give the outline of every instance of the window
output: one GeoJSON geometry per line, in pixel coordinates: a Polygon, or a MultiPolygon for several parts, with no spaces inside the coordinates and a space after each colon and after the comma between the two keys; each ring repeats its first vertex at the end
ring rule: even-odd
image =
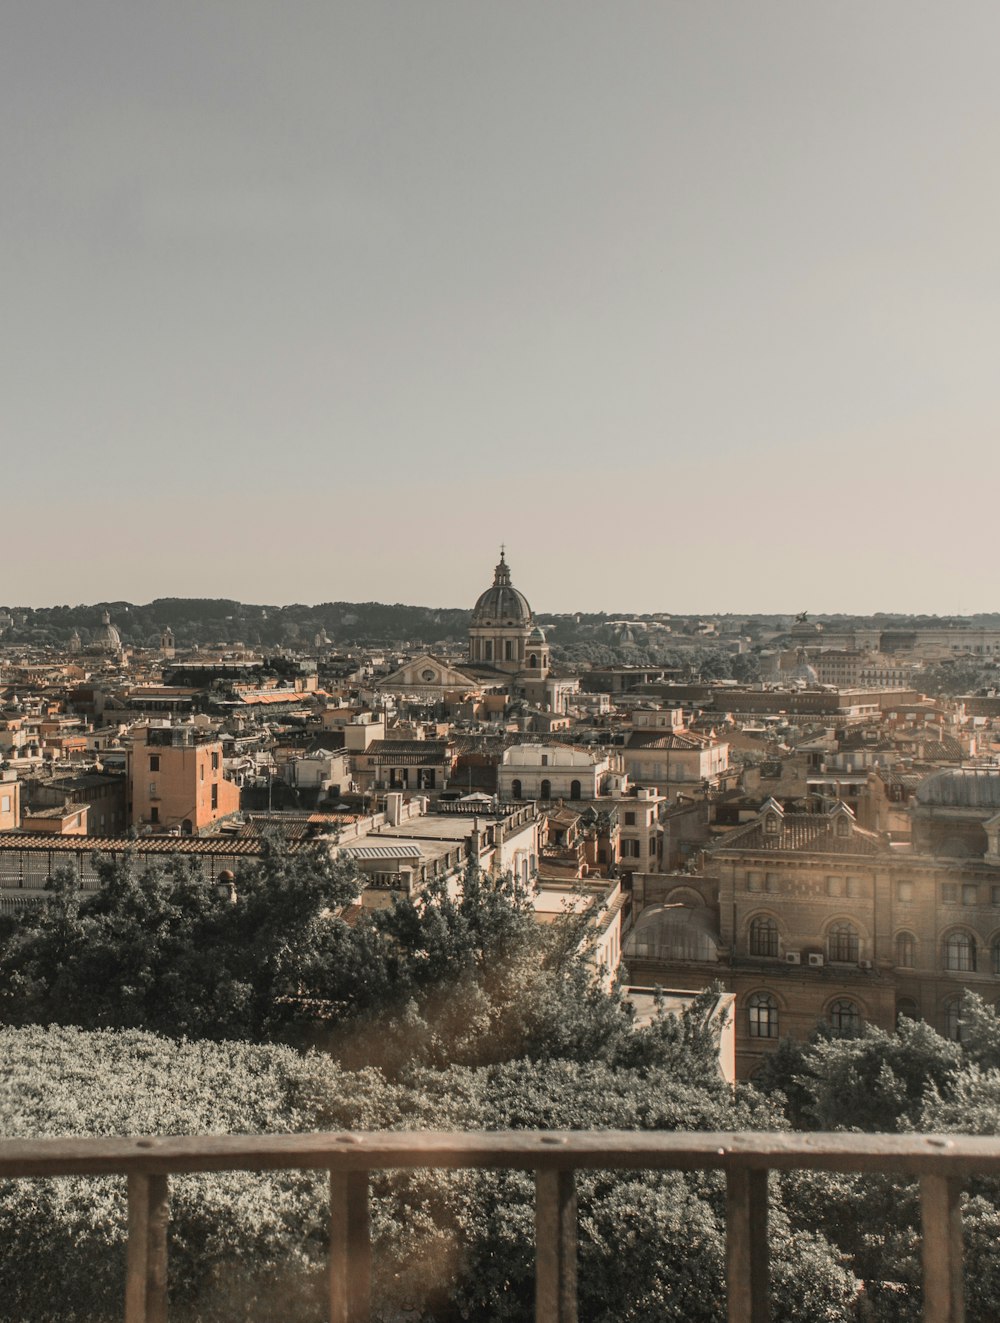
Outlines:
{"type": "Polygon", "coordinates": [[[957,884],[953,883],[943,883],[941,886],[941,898],[943,903],[949,903],[953,904],[957,902],[957,884]]]}
{"type": "Polygon", "coordinates": [[[220,756],[218,752],[213,752],[211,755],[211,766],[213,771],[218,771],[220,764],[220,756]]]}
{"type": "Polygon", "coordinates": [[[1000,938],[995,938],[991,947],[991,967],[993,975],[1000,975],[1000,938]]]}
{"type": "Polygon", "coordinates": [[[978,886],[975,884],[963,884],[962,889],[962,901],[963,905],[974,905],[978,904],[978,886]]]}
{"type": "Polygon", "coordinates": [[[755,993],[749,997],[747,1004],[748,1018],[748,1035],[754,1038],[778,1038],[778,1006],[774,997],[767,993],[755,993]]]}
{"type": "Polygon", "coordinates": [[[655,835],[651,835],[648,839],[648,853],[651,858],[655,858],[657,853],[657,839],[655,835]]]}
{"type": "Polygon", "coordinates": [[[856,929],[847,921],[834,924],[828,932],[828,957],[831,962],[852,963],[857,963],[860,951],[859,937],[856,929]]]}
{"type": "Polygon", "coordinates": [[[625,812],[624,817],[625,826],[634,826],[636,822],[636,816],[635,812],[625,812]]]}
{"type": "Polygon", "coordinates": [[[543,767],[548,766],[549,760],[549,756],[543,753],[541,756],[541,764],[543,767]]]}
{"type": "Polygon", "coordinates": [[[749,951],[751,955],[766,958],[776,958],[779,954],[779,935],[776,920],[767,916],[761,916],[753,919],[750,924],[749,931],[749,951]]]}
{"type": "Polygon", "coordinates": [[[547,779],[541,780],[540,791],[540,799],[547,800],[551,799],[551,782],[547,779]]]}
{"type": "Polygon", "coordinates": [[[747,889],[750,891],[758,891],[762,890],[762,875],[757,872],[748,872],[746,876],[747,889]]]}
{"type": "Polygon", "coordinates": [[[511,794],[513,799],[518,800],[522,799],[522,784],[520,779],[514,779],[511,784],[511,794]]]}
{"type": "Polygon", "coordinates": [[[991,904],[995,906],[1000,906],[1000,886],[994,884],[991,888],[991,904]]]}
{"type": "Polygon", "coordinates": [[[765,818],[764,830],[767,835],[777,835],[779,830],[779,820],[777,815],[773,813],[769,813],[765,818]]]}
{"type": "Polygon", "coordinates": [[[150,810],[150,820],[151,824],[159,824],[159,810],[157,806],[152,806],[150,810]]]}
{"type": "Polygon", "coordinates": [[[843,1034],[851,1034],[859,1032],[861,1025],[861,1017],[857,1005],[851,1001],[844,999],[839,999],[830,1006],[829,1017],[832,1028],[837,1032],[843,1034]]]}
{"type": "Polygon", "coordinates": [[[149,762],[149,771],[152,773],[160,771],[160,759],[159,755],[150,755],[149,762]]]}
{"type": "Polygon", "coordinates": [[[843,881],[840,877],[828,876],[826,880],[826,889],[829,896],[839,897],[843,895],[844,891],[843,881]]]}
{"type": "Polygon", "coordinates": [[[505,640],[505,660],[510,661],[514,659],[513,646],[513,642],[510,640],[505,640]]]}
{"type": "Polygon", "coordinates": [[[621,854],[623,858],[638,858],[640,854],[640,845],[638,840],[632,839],[623,839],[621,842],[621,854]]]}
{"type": "Polygon", "coordinates": [[[836,834],[840,837],[846,837],[850,831],[850,824],[846,817],[842,815],[838,818],[836,826],[836,834]]]}
{"type": "Polygon", "coordinates": [[[976,942],[971,934],[959,931],[950,934],[945,938],[943,946],[943,965],[946,970],[956,972],[974,972],[976,968],[976,942]]]}
{"type": "Polygon", "coordinates": [[[896,937],[896,965],[911,969],[915,963],[916,939],[914,935],[907,931],[900,931],[896,937]]]}
{"type": "Polygon", "coordinates": [[[0,800],[0,811],[8,814],[11,810],[11,796],[5,794],[0,800]]]}
{"type": "Polygon", "coordinates": [[[772,873],[765,874],[764,885],[765,892],[775,892],[778,888],[777,876],[772,873]]]}
{"type": "Polygon", "coordinates": [[[218,785],[214,783],[211,787],[211,810],[218,810],[218,785]]]}
{"type": "Polygon", "coordinates": [[[863,880],[856,877],[848,877],[846,884],[847,894],[849,897],[856,898],[863,896],[864,892],[863,880]]]}
{"type": "Polygon", "coordinates": [[[902,903],[910,903],[913,899],[913,882],[908,881],[898,881],[896,884],[896,900],[902,903]]]}
{"type": "Polygon", "coordinates": [[[573,800],[580,800],[582,797],[582,789],[580,781],[575,779],[571,782],[570,791],[570,798],[573,800]]]}
{"type": "Polygon", "coordinates": [[[958,996],[950,999],[945,1006],[945,1034],[951,1040],[957,1042],[961,1041],[961,1022],[962,998],[958,996]]]}
{"type": "Polygon", "coordinates": [[[910,998],[901,998],[897,1000],[896,1009],[896,1019],[897,1029],[903,1020],[916,1020],[920,1019],[919,1008],[916,1001],[910,998]]]}

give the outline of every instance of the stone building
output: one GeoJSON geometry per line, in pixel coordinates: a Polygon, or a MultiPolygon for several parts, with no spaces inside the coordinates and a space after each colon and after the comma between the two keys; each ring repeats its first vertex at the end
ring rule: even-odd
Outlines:
{"type": "MultiPolygon", "coordinates": [[[[826,814],[789,814],[770,799],[753,821],[729,834],[709,855],[710,877],[675,883],[657,906],[637,906],[635,925],[624,953],[634,978],[695,989],[717,979],[736,995],[739,1076],[748,1078],[785,1035],[805,1039],[821,1019],[840,1032],[853,1032],[870,1023],[889,1031],[900,1016],[921,1018],[952,1038],[960,1035],[962,997],[972,989],[993,1005],[1000,997],[1000,817],[979,822],[981,852],[958,857],[890,845],[887,839],[861,828],[843,803],[826,814]]],[[[949,771],[927,779],[923,810],[943,807],[929,801],[961,798],[962,789],[942,780],[962,774],[949,771]]],[[[976,783],[977,813],[989,813],[985,800],[1000,795],[1000,772],[993,771],[990,789],[976,783]]]]}

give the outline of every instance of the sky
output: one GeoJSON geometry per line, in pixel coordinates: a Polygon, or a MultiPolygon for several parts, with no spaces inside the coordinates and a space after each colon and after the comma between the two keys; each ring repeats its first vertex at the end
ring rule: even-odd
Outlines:
{"type": "Polygon", "coordinates": [[[7,604],[37,605],[192,595],[268,603],[377,600],[471,607],[506,541],[515,583],[538,610],[956,612],[997,609],[995,507],[1000,461],[1000,15],[996,1],[630,0],[314,0],[10,0],[0,17],[0,483],[7,604]]]}

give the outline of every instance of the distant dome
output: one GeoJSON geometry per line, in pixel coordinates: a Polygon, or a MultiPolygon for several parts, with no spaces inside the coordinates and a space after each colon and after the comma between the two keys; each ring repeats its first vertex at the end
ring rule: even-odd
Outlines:
{"type": "Polygon", "coordinates": [[[917,790],[916,797],[918,803],[930,807],[952,807],[973,809],[1000,810],[1000,771],[984,769],[969,768],[940,771],[932,774],[922,781],[917,790]]]}
{"type": "Polygon", "coordinates": [[[544,633],[540,626],[536,625],[529,636],[529,643],[543,644],[547,641],[544,633]]]}
{"type": "Polygon", "coordinates": [[[518,625],[531,624],[532,613],[526,597],[512,586],[509,569],[502,551],[500,561],[496,567],[493,585],[480,596],[475,605],[472,620],[472,626],[513,624],[518,625]]]}
{"type": "Polygon", "coordinates": [[[93,646],[101,651],[115,652],[120,651],[122,647],[120,635],[117,629],[112,625],[109,612],[105,610],[102,614],[101,627],[94,632],[93,646]]]}

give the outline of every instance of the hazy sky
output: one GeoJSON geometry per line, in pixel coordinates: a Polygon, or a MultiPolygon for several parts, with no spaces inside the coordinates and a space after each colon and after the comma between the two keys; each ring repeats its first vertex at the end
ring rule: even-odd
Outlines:
{"type": "Polygon", "coordinates": [[[0,427],[5,601],[35,605],[165,595],[229,596],[260,602],[373,599],[471,606],[506,539],[515,580],[538,610],[996,610],[1000,392],[1000,4],[878,0],[593,1],[289,0],[7,0],[0,21],[0,427]]]}

